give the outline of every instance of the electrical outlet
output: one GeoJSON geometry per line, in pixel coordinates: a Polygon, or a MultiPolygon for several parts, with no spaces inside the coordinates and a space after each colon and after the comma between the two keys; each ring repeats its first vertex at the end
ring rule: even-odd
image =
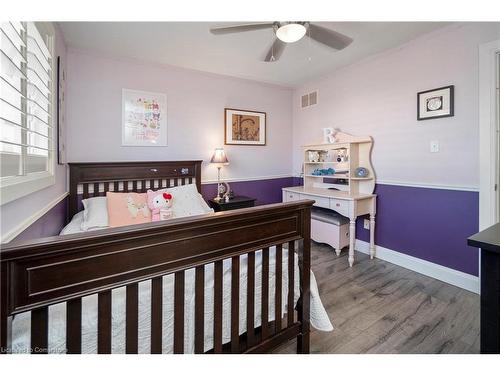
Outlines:
{"type": "Polygon", "coordinates": [[[368,219],[364,219],[363,223],[364,229],[369,230],[370,228],[370,221],[368,219]]]}
{"type": "Polygon", "coordinates": [[[439,141],[435,140],[430,142],[430,151],[431,153],[435,153],[439,152],[439,141]]]}

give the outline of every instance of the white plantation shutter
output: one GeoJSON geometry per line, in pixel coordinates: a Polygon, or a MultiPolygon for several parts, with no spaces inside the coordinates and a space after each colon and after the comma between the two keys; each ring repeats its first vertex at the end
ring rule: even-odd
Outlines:
{"type": "Polygon", "coordinates": [[[33,22],[1,22],[0,29],[0,48],[1,52],[0,71],[0,155],[1,159],[0,179],[2,185],[34,179],[52,174],[53,147],[52,128],[53,105],[52,58],[51,53],[52,37],[42,36],[33,22]]]}

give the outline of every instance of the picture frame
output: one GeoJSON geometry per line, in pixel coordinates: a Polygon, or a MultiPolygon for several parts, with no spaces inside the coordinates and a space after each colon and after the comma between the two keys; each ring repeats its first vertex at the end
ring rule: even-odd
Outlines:
{"type": "Polygon", "coordinates": [[[267,130],[266,117],[266,112],[262,112],[250,110],[245,110],[230,108],[225,108],[224,125],[224,141],[225,145],[241,145],[262,146],[266,146],[266,134],[267,130]]]}
{"type": "Polygon", "coordinates": [[[419,92],[417,94],[417,121],[425,120],[448,117],[454,116],[454,85],[450,85],[430,90],[419,92]]]}
{"type": "Polygon", "coordinates": [[[57,140],[57,164],[64,165],[66,162],[65,127],[65,97],[66,75],[65,67],[60,55],[57,58],[57,104],[56,102],[57,110],[56,122],[57,140]]]}
{"type": "Polygon", "coordinates": [[[141,146],[152,147],[167,146],[167,99],[166,94],[129,89],[122,89],[122,146],[141,146]]]}

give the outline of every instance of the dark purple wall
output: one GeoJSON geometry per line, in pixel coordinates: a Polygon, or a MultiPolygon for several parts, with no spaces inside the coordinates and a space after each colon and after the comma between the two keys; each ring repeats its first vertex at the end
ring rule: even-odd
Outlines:
{"type": "MultiPolygon", "coordinates": [[[[282,188],[287,187],[294,186],[294,177],[286,177],[282,178],[252,181],[234,182],[230,183],[230,188],[234,191],[235,195],[240,195],[252,197],[257,199],[256,205],[259,205],[282,202],[282,188]]],[[[212,184],[206,184],[202,185],[202,195],[207,200],[211,199],[216,196],[217,190],[217,183],[212,184]]]]}
{"type": "MultiPolygon", "coordinates": [[[[477,276],[479,259],[478,250],[467,246],[466,238],[477,232],[479,227],[479,192],[397,186],[377,184],[375,191],[377,195],[377,209],[375,239],[377,245],[457,270],[477,276]]],[[[363,228],[363,222],[361,218],[357,222],[357,238],[369,242],[369,231],[363,228]]]]}
{"type": "Polygon", "coordinates": [[[22,232],[11,241],[13,242],[21,240],[29,240],[57,235],[58,235],[64,226],[65,225],[67,208],[67,198],[65,198],[51,209],[34,223],[22,232]]]}
{"type": "MultiPolygon", "coordinates": [[[[378,196],[375,235],[375,243],[380,246],[421,259],[473,275],[478,277],[479,257],[479,250],[468,246],[466,242],[467,237],[477,232],[479,227],[479,193],[475,192],[376,184],[375,192],[378,196]]],[[[369,238],[369,231],[363,228],[363,216],[357,220],[356,231],[356,238],[368,242],[369,238]]],[[[293,183],[297,186],[303,185],[302,178],[295,177],[293,183]]]]}

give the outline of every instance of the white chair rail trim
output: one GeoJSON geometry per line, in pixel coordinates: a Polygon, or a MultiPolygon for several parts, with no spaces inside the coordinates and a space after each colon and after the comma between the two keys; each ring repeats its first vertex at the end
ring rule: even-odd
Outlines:
{"type": "Polygon", "coordinates": [[[29,217],[23,221],[11,230],[3,235],[1,238],[1,243],[6,243],[10,241],[16,237],[34,223],[54,207],[69,195],[69,193],[65,192],[46,205],[46,206],[29,217]]]}

